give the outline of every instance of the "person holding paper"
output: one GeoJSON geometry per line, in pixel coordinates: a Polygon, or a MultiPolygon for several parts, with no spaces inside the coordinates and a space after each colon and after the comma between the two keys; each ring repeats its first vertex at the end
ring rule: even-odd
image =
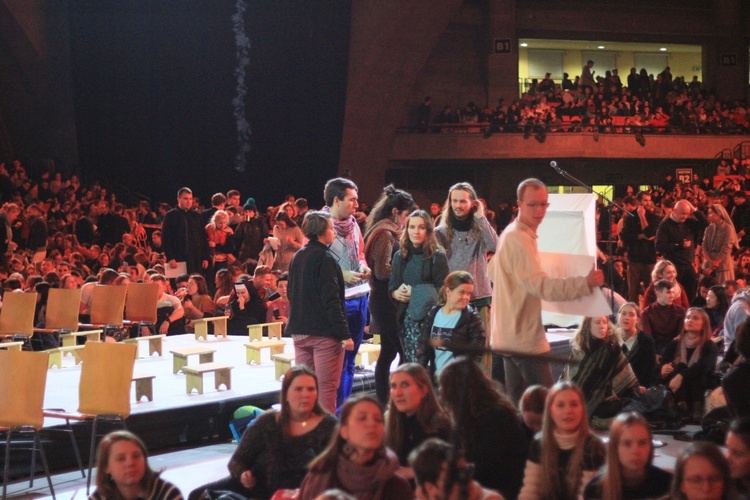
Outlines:
{"type": "Polygon", "coordinates": [[[345,354],[342,374],[337,396],[337,405],[341,406],[351,394],[354,372],[355,358],[362,340],[368,315],[368,295],[369,287],[366,283],[372,273],[365,260],[363,236],[355,217],[358,206],[358,188],[351,180],[343,178],[334,178],[327,182],[324,189],[324,199],[327,206],[322,210],[331,214],[336,232],[336,236],[329,249],[342,271],[346,287],[353,290],[346,294],[346,313],[350,335],[354,343],[354,348],[345,354]]]}
{"type": "MultiPolygon", "coordinates": [[[[517,190],[519,217],[507,227],[498,240],[498,249],[489,266],[489,277],[494,282],[491,337],[493,349],[509,351],[522,354],[539,355],[548,353],[550,348],[542,322],[541,311],[541,301],[568,301],[592,294],[594,289],[604,283],[603,271],[592,268],[587,276],[575,276],[564,278],[551,278],[542,270],[537,243],[537,229],[544,219],[549,204],[546,185],[537,179],[529,178],[520,183],[517,190]]],[[[520,356],[504,356],[506,391],[514,402],[518,402],[526,387],[533,384],[541,384],[549,388],[553,382],[550,361],[520,356]]]]}
{"type": "Polygon", "coordinates": [[[208,268],[208,241],[198,212],[192,209],[193,205],[193,195],[191,190],[185,186],[178,190],[177,206],[165,214],[162,226],[162,240],[168,268],[176,269],[179,262],[185,262],[187,274],[200,273],[208,268]]]}

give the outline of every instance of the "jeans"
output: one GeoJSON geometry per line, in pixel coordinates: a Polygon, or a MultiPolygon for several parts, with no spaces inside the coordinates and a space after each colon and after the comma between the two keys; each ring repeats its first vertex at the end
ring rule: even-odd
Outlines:
{"type": "Polygon", "coordinates": [[[333,338],[316,336],[308,336],[299,340],[294,340],[295,356],[295,364],[304,364],[314,371],[318,378],[318,388],[319,394],[318,398],[322,406],[332,413],[336,412],[336,393],[340,383],[343,355],[344,351],[340,341],[333,338]]]}
{"type": "Polygon", "coordinates": [[[353,384],[355,359],[362,341],[367,320],[368,314],[368,296],[362,296],[346,300],[346,312],[350,335],[354,343],[354,349],[351,351],[345,351],[340,383],[338,389],[336,402],[338,407],[342,406],[351,394],[353,384]]]}

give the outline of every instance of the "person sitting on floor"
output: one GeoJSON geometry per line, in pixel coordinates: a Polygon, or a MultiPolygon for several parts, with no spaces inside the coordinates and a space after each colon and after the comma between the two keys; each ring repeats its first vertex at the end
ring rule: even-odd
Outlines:
{"type": "Polygon", "coordinates": [[[641,316],[641,328],[653,337],[657,356],[661,356],[669,343],[680,334],[685,313],[685,309],[681,306],[674,303],[674,284],[666,279],[662,279],[653,284],[657,298],[655,302],[644,309],[641,316]]]}
{"type": "Polygon", "coordinates": [[[283,379],[280,396],[281,411],[269,410],[258,417],[245,432],[228,465],[230,475],[218,481],[201,486],[190,493],[189,500],[198,500],[205,491],[231,491],[249,498],[268,499],[279,489],[294,489],[300,487],[308,465],[329,443],[336,427],[336,419],[319,404],[317,376],[304,365],[297,365],[286,371],[283,379]]]}

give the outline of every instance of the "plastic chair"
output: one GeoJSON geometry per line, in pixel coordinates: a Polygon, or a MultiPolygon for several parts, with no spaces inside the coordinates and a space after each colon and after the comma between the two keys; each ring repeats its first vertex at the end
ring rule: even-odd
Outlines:
{"type": "Polygon", "coordinates": [[[37,293],[25,293],[14,292],[10,293],[6,293],[3,299],[3,305],[0,309],[0,337],[11,337],[15,335],[23,335],[30,339],[34,332],[33,328],[34,316],[37,298],[37,293]]]}
{"type": "Polygon", "coordinates": [[[5,447],[6,445],[2,498],[6,498],[7,486],[9,475],[11,450],[14,434],[26,435],[33,434],[33,439],[30,445],[28,438],[16,443],[23,445],[20,449],[32,451],[29,488],[33,487],[33,483],[36,466],[36,454],[39,453],[47,479],[51,495],[55,498],[54,490],[49,469],[39,433],[43,425],[44,418],[42,410],[46,384],[48,359],[49,355],[45,352],[16,351],[0,350],[0,380],[7,382],[0,385],[0,431],[6,434],[5,447]]]}
{"type": "MultiPolygon", "coordinates": [[[[59,339],[59,333],[64,332],[76,332],[78,329],[78,310],[81,294],[81,289],[68,289],[50,288],[48,297],[45,317],[46,319],[45,328],[34,328],[34,335],[56,335],[59,339]]],[[[56,342],[59,346],[60,341],[56,342]]]]}
{"type": "Polygon", "coordinates": [[[75,421],[92,421],[89,462],[87,484],[87,495],[90,488],[92,468],[95,456],[97,428],[101,421],[126,427],[125,420],[131,413],[130,396],[133,372],[138,346],[133,344],[97,342],[90,341],[85,344],[83,351],[83,360],[79,385],[79,406],[77,412],[69,412],[57,409],[44,410],[45,417],[65,419],[68,428],[76,457],[83,473],[80,456],[70,422],[75,421]]]}
{"type": "Polygon", "coordinates": [[[140,336],[141,327],[148,327],[153,335],[155,332],[155,325],[157,321],[157,301],[159,294],[159,289],[158,284],[154,283],[145,284],[143,283],[131,283],[127,288],[127,293],[125,303],[125,319],[127,323],[138,325],[138,336],[140,336]]]}

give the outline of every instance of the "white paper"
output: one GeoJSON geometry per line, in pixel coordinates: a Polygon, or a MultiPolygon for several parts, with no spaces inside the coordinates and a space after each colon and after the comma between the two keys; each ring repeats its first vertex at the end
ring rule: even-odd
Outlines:
{"type": "Polygon", "coordinates": [[[345,299],[356,298],[364,295],[370,292],[370,286],[368,282],[364,282],[360,284],[346,289],[345,290],[345,299]]]}
{"type": "MultiPolygon", "coordinates": [[[[540,252],[540,257],[543,270],[551,277],[560,278],[574,276],[587,276],[595,262],[595,257],[584,255],[576,255],[546,252],[540,252]]],[[[542,310],[549,312],[580,316],[597,317],[611,314],[611,309],[601,289],[596,288],[591,295],[571,301],[557,302],[542,301],[542,310]]]]}
{"type": "Polygon", "coordinates": [[[176,278],[181,275],[187,274],[187,267],[185,261],[178,261],[177,266],[173,269],[167,262],[165,265],[165,277],[169,279],[170,278],[176,278]]]}

